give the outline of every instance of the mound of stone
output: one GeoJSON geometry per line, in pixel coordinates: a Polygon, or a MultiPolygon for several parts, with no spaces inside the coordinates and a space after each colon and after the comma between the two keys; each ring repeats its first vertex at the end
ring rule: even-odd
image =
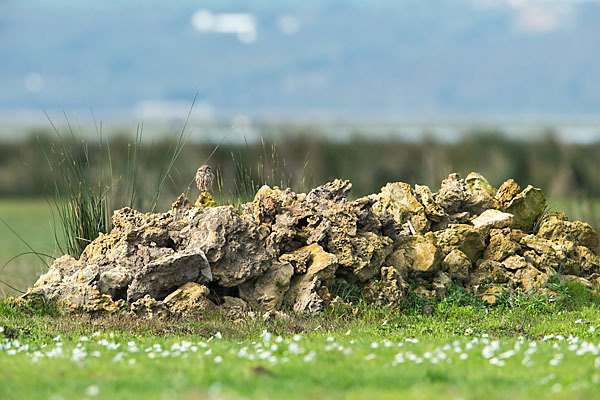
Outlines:
{"type": "Polygon", "coordinates": [[[282,310],[315,313],[330,305],[345,302],[337,295],[346,289],[359,293],[367,300],[389,305],[399,305],[409,291],[428,297],[443,297],[450,286],[458,285],[492,302],[503,288],[541,292],[553,276],[577,280],[590,287],[600,283],[600,259],[597,254],[598,235],[588,223],[568,221],[566,214],[546,211],[546,201],[541,190],[528,186],[524,189],[511,179],[495,189],[479,174],[471,173],[464,180],[454,173],[443,181],[435,194],[426,186],[397,182],[386,184],[380,192],[352,201],[348,199],[351,182],[334,180],[305,194],[264,186],[257,192],[254,201],[243,205],[241,211],[231,206],[216,206],[209,194],[204,193],[194,205],[182,194],[168,212],[144,214],[126,207],[113,214],[113,231],[91,242],[78,260],[68,255],[59,258],[25,295],[24,299],[39,297],[54,301],[64,310],[95,313],[123,310],[140,315],[194,315],[220,309],[224,312],[246,312],[251,309],[270,312],[282,310]]]}

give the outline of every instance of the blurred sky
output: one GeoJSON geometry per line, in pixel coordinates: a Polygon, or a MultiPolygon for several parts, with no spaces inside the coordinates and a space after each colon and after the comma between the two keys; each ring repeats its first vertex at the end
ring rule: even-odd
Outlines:
{"type": "Polygon", "coordinates": [[[193,116],[206,119],[244,115],[257,118],[294,119],[328,118],[357,119],[386,119],[458,117],[524,117],[595,118],[600,110],[600,2],[579,0],[500,0],[280,1],[102,0],[0,0],[0,121],[44,115],[41,110],[89,113],[90,108],[104,119],[127,118],[146,120],[184,116],[197,89],[199,96],[193,116]]]}

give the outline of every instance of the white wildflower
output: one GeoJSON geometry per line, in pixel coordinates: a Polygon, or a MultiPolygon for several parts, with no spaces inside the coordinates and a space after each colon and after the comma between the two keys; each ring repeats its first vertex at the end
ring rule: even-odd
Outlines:
{"type": "Polygon", "coordinates": [[[88,387],[85,392],[87,396],[96,396],[99,394],[100,390],[98,386],[96,385],[92,385],[88,387]]]}
{"type": "Polygon", "coordinates": [[[316,356],[316,352],[313,350],[303,358],[305,362],[310,362],[314,360],[316,356]]]}

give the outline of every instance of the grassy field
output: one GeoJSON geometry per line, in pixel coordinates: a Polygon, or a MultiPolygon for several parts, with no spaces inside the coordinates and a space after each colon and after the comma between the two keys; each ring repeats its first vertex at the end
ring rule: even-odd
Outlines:
{"type": "MultiPolygon", "coordinates": [[[[600,302],[575,286],[565,288],[563,301],[551,303],[536,297],[515,297],[492,306],[485,305],[463,292],[457,291],[442,301],[427,304],[434,310],[429,316],[423,313],[424,301],[410,297],[399,311],[361,305],[356,315],[349,309],[331,310],[320,316],[292,315],[290,320],[256,320],[232,321],[220,315],[206,315],[196,318],[168,320],[143,320],[124,314],[96,317],[84,315],[60,315],[51,305],[41,310],[19,307],[11,300],[0,301],[0,399],[138,399],[262,399],[289,398],[294,399],[333,398],[337,399],[408,398],[431,399],[443,398],[480,399],[530,398],[585,399],[600,397],[600,302]]],[[[50,209],[45,201],[0,201],[0,216],[37,250],[56,255],[50,209]]],[[[30,285],[45,267],[35,256],[27,255],[9,264],[0,275],[1,279],[21,288],[30,285]]],[[[9,229],[0,225],[0,261],[4,262],[28,248],[9,229]]],[[[554,201],[555,209],[585,213],[576,203],[554,201]]]]}
{"type": "MultiPolygon", "coordinates": [[[[23,255],[11,261],[14,257],[26,252],[30,252],[28,245],[38,252],[54,256],[59,255],[55,245],[54,230],[54,220],[51,205],[44,199],[0,199],[0,218],[10,226],[8,227],[0,221],[0,279],[19,289],[24,289],[32,285],[40,274],[47,269],[45,264],[36,256],[31,254],[23,255]]],[[[18,293],[4,285],[0,284],[0,297],[18,293]]],[[[61,235],[59,228],[57,234],[60,239],[61,235]]]]}
{"type": "Polygon", "coordinates": [[[336,399],[409,398],[430,399],[439,398],[488,399],[527,398],[587,399],[600,397],[600,307],[590,304],[574,310],[553,308],[553,312],[530,304],[512,308],[487,307],[477,303],[460,304],[455,297],[435,304],[433,316],[424,316],[415,304],[399,311],[364,306],[353,319],[342,309],[316,317],[297,316],[287,321],[230,321],[218,315],[166,321],[136,319],[124,314],[106,317],[66,316],[20,310],[8,301],[0,305],[0,378],[0,399],[42,398],[63,399],[97,398],[110,399],[200,399],[208,398],[245,399],[285,398],[298,399],[327,398],[336,399]]]}

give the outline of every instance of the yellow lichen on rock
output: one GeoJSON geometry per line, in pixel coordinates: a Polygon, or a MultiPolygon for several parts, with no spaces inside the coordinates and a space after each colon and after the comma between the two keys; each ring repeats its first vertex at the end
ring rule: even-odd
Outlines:
{"type": "Polygon", "coordinates": [[[202,192],[197,199],[194,206],[199,207],[207,208],[210,207],[216,207],[217,205],[215,200],[210,192],[202,192]]]}

